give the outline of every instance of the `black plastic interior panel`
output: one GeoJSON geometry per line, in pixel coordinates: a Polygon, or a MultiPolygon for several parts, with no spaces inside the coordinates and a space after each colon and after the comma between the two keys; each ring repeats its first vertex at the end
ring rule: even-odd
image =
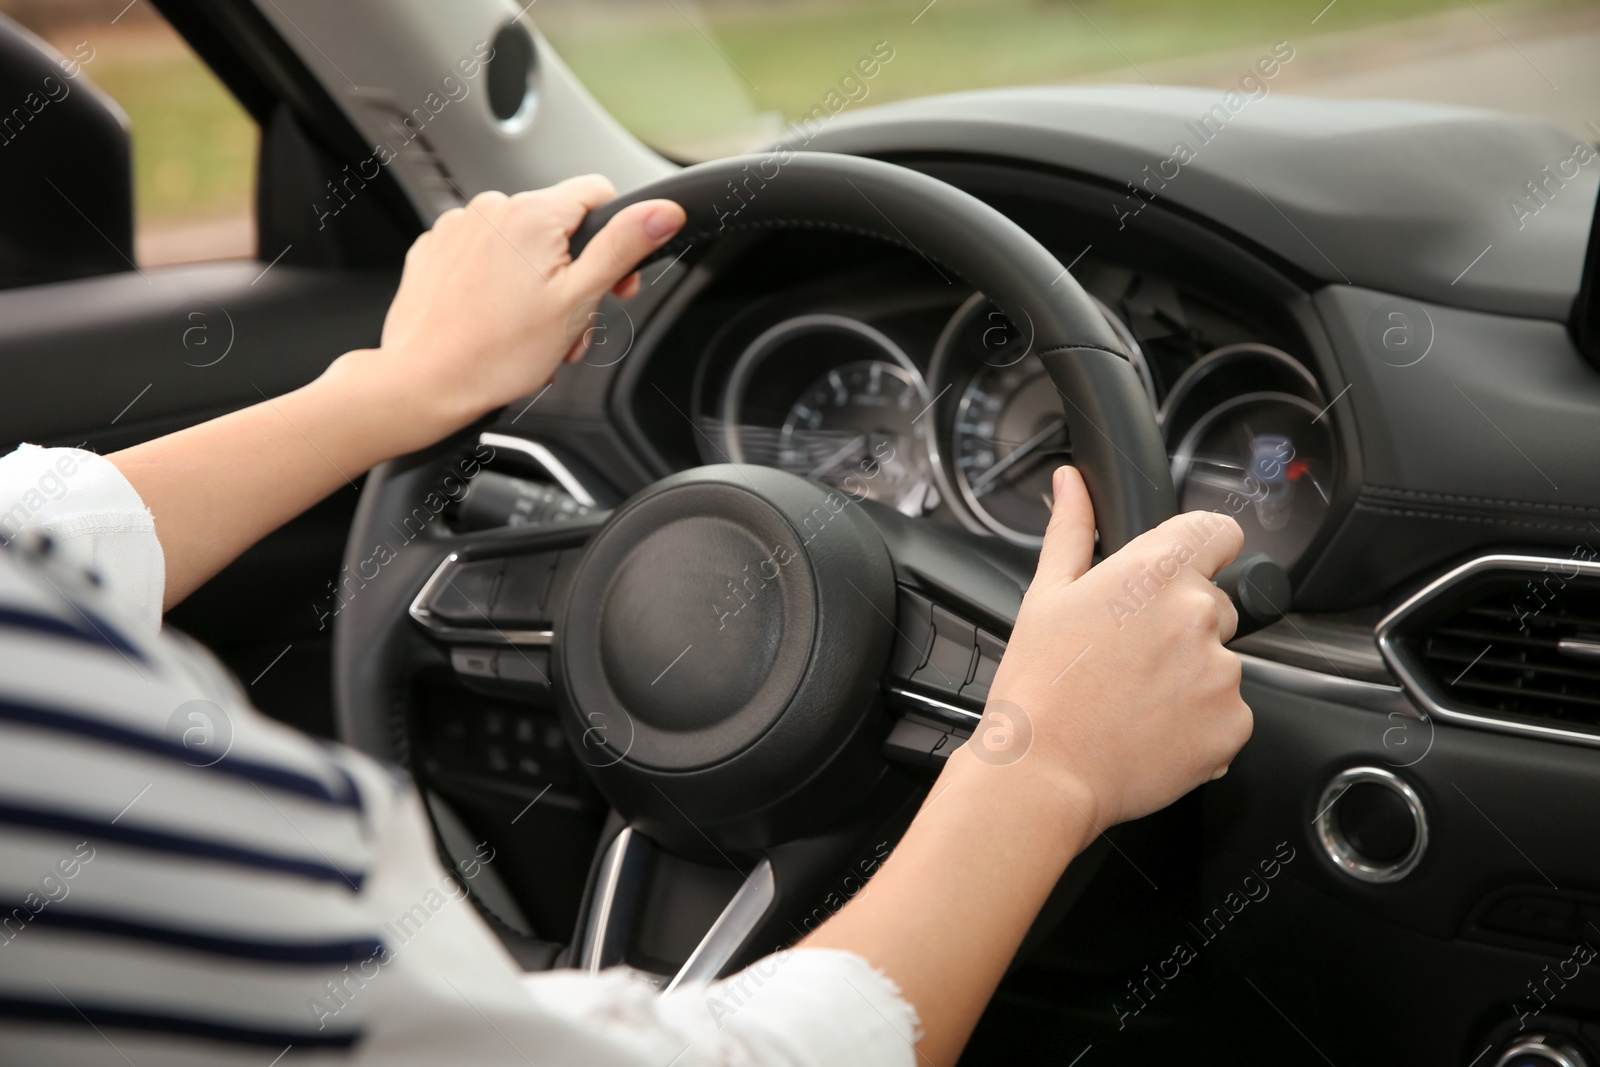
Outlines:
{"type": "Polygon", "coordinates": [[[1567,329],[1559,322],[1505,317],[1404,300],[1357,288],[1330,285],[1314,297],[1351,389],[1335,406],[1352,412],[1365,465],[1364,485],[1345,523],[1329,542],[1323,562],[1296,592],[1328,608],[1352,607],[1397,591],[1466,554],[1496,546],[1550,546],[1561,558],[1600,535],[1600,419],[1600,373],[1580,356],[1567,329]]]}
{"type": "MultiPolygon", "coordinates": [[[[1581,814],[1600,810],[1600,778],[1593,750],[1441,725],[1318,701],[1247,681],[1243,691],[1255,714],[1255,732],[1225,779],[1205,791],[1206,899],[1223,899],[1253,863],[1284,841],[1297,852],[1266,898],[1248,907],[1250,935],[1221,941],[1235,971],[1249,978],[1335,1062],[1464,1064],[1482,1047],[1465,1047],[1500,1021],[1516,1019],[1512,1003],[1529,998],[1525,982],[1572,950],[1560,918],[1568,905],[1576,919],[1600,891],[1600,854],[1591,846],[1593,827],[1581,814]],[[1416,871],[1394,884],[1363,884],[1337,869],[1322,850],[1312,829],[1318,797],[1334,774],[1354,766],[1373,766],[1399,775],[1421,796],[1428,823],[1429,845],[1416,871]],[[1349,1011],[1356,983],[1371,1011],[1349,1011]]],[[[1600,1003],[1600,978],[1585,973],[1561,998],[1569,1007],[1600,1003]]]]}
{"type": "Polygon", "coordinates": [[[263,127],[258,165],[257,199],[258,259],[293,266],[365,268],[400,267],[411,242],[422,231],[413,214],[391,209],[382,193],[392,179],[369,154],[350,165],[316,142],[290,108],[281,104],[263,127]]]}
{"type": "Polygon", "coordinates": [[[1333,286],[1319,291],[1314,298],[1352,388],[1342,402],[1353,408],[1366,462],[1366,485],[1416,492],[1416,502],[1426,505],[1503,505],[1525,519],[1540,505],[1600,505],[1600,419],[1600,372],[1582,359],[1563,323],[1501,316],[1412,301],[1357,287],[1333,286]]]}
{"type": "Polygon", "coordinates": [[[215,263],[120,274],[0,293],[0,370],[8,385],[0,394],[0,423],[6,435],[0,446],[8,450],[19,441],[88,446],[100,451],[113,450],[282,393],[307,383],[346,350],[376,345],[398,274],[389,271],[343,272],[268,265],[251,261],[215,263]]]}

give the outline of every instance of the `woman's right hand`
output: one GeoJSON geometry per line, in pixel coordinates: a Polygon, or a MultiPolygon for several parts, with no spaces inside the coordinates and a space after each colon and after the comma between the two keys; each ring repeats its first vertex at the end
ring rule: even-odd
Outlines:
{"type": "Polygon", "coordinates": [[[1233,518],[1205,511],[1179,515],[1144,533],[1094,567],[1094,518],[1086,487],[1077,470],[1064,466],[1055,473],[1053,512],[1038,565],[974,738],[952,757],[950,770],[965,773],[962,765],[985,764],[980,774],[1015,775],[1061,793],[1099,829],[1159,810],[1202,783],[1221,776],[1251,733],[1253,716],[1240,695],[1241,660],[1223,646],[1238,625],[1234,607],[1210,579],[1239,553],[1244,535],[1233,518]]]}
{"type": "Polygon", "coordinates": [[[939,1067],[954,1063],[1023,938],[1072,858],[1110,825],[1158,810],[1225,769],[1251,732],[1251,714],[1239,695],[1240,661],[1222,646],[1237,626],[1233,607],[1209,579],[1238,553],[1244,537],[1233,519],[1203,512],[1172,518],[1092,568],[1094,519],[1086,487],[1075,469],[1057,471],[1053,515],[1036,570],[975,736],[953,753],[912,824],[869,886],[802,942],[802,947],[844,949],[861,955],[897,982],[922,1019],[917,1061],[939,1067]]]}

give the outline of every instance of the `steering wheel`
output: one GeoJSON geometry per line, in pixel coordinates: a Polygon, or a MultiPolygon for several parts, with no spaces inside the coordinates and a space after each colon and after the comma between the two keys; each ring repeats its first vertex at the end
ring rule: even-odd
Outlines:
{"type": "MultiPolygon", "coordinates": [[[[624,960],[632,931],[684,907],[683,924],[705,934],[663,980],[712,979],[791,941],[846,874],[863,874],[862,849],[898,838],[926,787],[926,772],[971,734],[1030,576],[1000,542],[910,519],[887,507],[768,468],[724,463],[667,476],[592,521],[455,534],[416,518],[460,440],[381,465],[368,476],[349,537],[346,573],[364,579],[337,617],[334,638],[337,717],[344,740],[383,758],[405,760],[407,688],[420,670],[448,665],[466,649],[496,649],[520,671],[547,661],[565,737],[613,811],[599,843],[567,962],[594,969],[624,960]],[[692,893],[669,878],[684,862],[737,870],[737,889],[720,912],[683,904],[692,893]],[[502,609],[522,588],[522,614],[502,609]],[[390,547],[372,576],[375,545],[390,547]]],[[[694,165],[592,211],[572,240],[574,256],[616,211],[642,199],[671,198],[687,209],[687,225],[653,260],[752,230],[819,229],[864,235],[900,245],[984,292],[1022,332],[1054,381],[1107,554],[1177,510],[1163,443],[1138,376],[1096,305],[1051,253],[1000,212],[944,182],[889,163],[841,155],[783,152],[694,165]]]]}

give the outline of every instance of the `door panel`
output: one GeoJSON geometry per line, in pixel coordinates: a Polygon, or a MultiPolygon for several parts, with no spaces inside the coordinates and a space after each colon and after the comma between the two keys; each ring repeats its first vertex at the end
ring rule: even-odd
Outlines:
{"type": "MultiPolygon", "coordinates": [[[[117,274],[0,292],[0,451],[25,441],[111,452],[291,390],[315,378],[338,354],[375,345],[399,276],[396,271],[346,271],[249,262],[231,262],[117,274]]],[[[332,735],[328,626],[317,609],[337,571],[357,489],[348,486],[262,541],[168,615],[168,623],[210,645],[239,676],[263,710],[316,734],[332,735]]]]}

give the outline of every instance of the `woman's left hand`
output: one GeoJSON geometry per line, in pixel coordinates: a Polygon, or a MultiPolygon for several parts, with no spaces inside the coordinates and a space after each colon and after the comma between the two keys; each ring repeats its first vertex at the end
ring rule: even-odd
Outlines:
{"type": "Polygon", "coordinates": [[[601,175],[587,175],[511,196],[496,192],[479,193],[467,206],[444,212],[410,249],[398,291],[385,321],[380,349],[349,353],[328,370],[331,377],[361,376],[371,390],[414,412],[419,442],[428,443],[517,398],[535,392],[549,381],[565,356],[570,361],[581,356],[595,309],[604,294],[631,295],[639,285],[632,268],[680,229],[686,217],[681,206],[666,200],[647,201],[625,208],[600,231],[575,261],[568,252],[569,239],[588,212],[616,195],[612,184],[601,175]]]}

